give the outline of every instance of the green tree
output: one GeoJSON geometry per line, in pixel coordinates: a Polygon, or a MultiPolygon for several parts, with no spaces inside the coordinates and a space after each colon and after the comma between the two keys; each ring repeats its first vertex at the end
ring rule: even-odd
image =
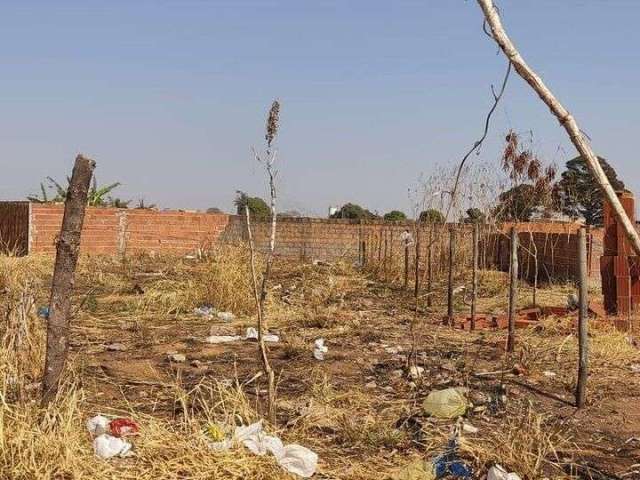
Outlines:
{"type": "Polygon", "coordinates": [[[463,220],[464,223],[476,223],[481,224],[486,222],[486,217],[484,213],[478,208],[469,208],[466,212],[466,216],[463,220]]]}
{"type": "MultiPolygon", "coordinates": [[[[556,184],[555,194],[563,213],[573,218],[583,217],[586,223],[592,225],[601,225],[603,221],[603,209],[604,197],[597,183],[594,179],[582,157],[579,156],[570,160],[566,164],[566,169],[561,175],[561,180],[556,184]]],[[[609,181],[615,190],[624,190],[625,186],[605,158],[597,157],[609,181]]]]}
{"type": "Polygon", "coordinates": [[[498,198],[498,203],[495,214],[496,218],[502,221],[525,222],[530,220],[534,213],[538,211],[541,206],[540,202],[536,201],[535,187],[529,184],[523,183],[501,193],[498,198]]]}
{"type": "MultiPolygon", "coordinates": [[[[41,196],[30,196],[26,198],[29,200],[37,203],[60,202],[64,202],[67,195],[68,186],[70,182],[70,178],[66,177],[67,186],[63,185],[51,177],[46,177],[46,180],[49,184],[47,188],[55,191],[55,196],[51,197],[47,195],[45,187],[43,183],[40,184],[41,196]]],[[[88,206],[109,206],[110,199],[107,195],[122,184],[118,182],[105,186],[99,188],[96,176],[93,175],[92,185],[88,193],[88,206]]]]}
{"type": "Polygon", "coordinates": [[[247,193],[240,191],[236,191],[237,196],[234,201],[234,204],[238,215],[245,215],[245,207],[248,206],[250,214],[255,218],[260,219],[266,219],[270,217],[270,207],[264,200],[259,197],[250,197],[247,193]]]}
{"type": "Polygon", "coordinates": [[[402,221],[407,220],[407,217],[404,212],[397,210],[392,210],[384,215],[383,218],[386,221],[402,221]]]}
{"type": "Polygon", "coordinates": [[[377,215],[364,208],[359,205],[351,203],[346,203],[336,212],[330,218],[360,219],[372,219],[379,217],[377,215]]]}
{"type": "Polygon", "coordinates": [[[439,210],[435,209],[428,209],[421,212],[419,216],[419,221],[424,223],[441,224],[445,223],[445,217],[439,210]]]}

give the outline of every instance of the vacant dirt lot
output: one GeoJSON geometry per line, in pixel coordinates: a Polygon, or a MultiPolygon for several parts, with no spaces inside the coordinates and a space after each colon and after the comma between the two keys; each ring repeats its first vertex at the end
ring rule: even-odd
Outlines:
{"type": "MultiPolygon", "coordinates": [[[[526,478],[570,478],[568,471],[579,472],[572,478],[589,478],[589,467],[608,474],[600,478],[639,478],[640,437],[640,354],[628,336],[598,323],[591,328],[591,367],[588,408],[578,411],[572,406],[577,366],[577,344],[571,318],[546,318],[533,328],[518,330],[516,353],[508,357],[504,352],[505,332],[496,330],[465,332],[442,325],[444,285],[438,282],[430,309],[396,284],[380,281],[374,271],[361,272],[348,265],[305,265],[277,262],[267,304],[268,330],[280,336],[280,342],[268,344],[278,383],[278,422],[267,430],[319,453],[318,479],[388,478],[417,458],[431,459],[444,451],[457,430],[458,454],[480,479],[496,462],[526,478]],[[461,386],[471,404],[462,420],[437,419],[424,414],[422,403],[430,391],[461,386]],[[313,358],[313,341],[325,337],[329,350],[323,362],[313,358]]],[[[46,305],[51,261],[43,258],[4,258],[0,287],[4,315],[31,292],[35,300],[29,313],[29,351],[16,356],[6,341],[3,350],[3,446],[0,467],[4,478],[291,478],[269,457],[256,457],[239,447],[223,454],[207,448],[205,426],[216,423],[224,429],[258,419],[265,411],[265,384],[255,342],[243,339],[223,344],[206,343],[209,335],[243,335],[255,322],[247,268],[247,253],[243,247],[226,247],[204,259],[138,257],[123,263],[114,259],[83,259],[77,282],[76,314],[72,335],[72,360],[66,388],[57,403],[43,414],[33,403],[41,366],[43,320],[35,316],[36,306],[46,305]],[[106,462],[95,457],[83,422],[95,413],[131,417],[141,425],[141,435],[133,440],[135,456],[106,462]],[[230,322],[193,313],[195,308],[207,304],[237,316],[230,322]],[[169,360],[173,353],[185,355],[184,361],[169,360]],[[16,370],[16,358],[24,367],[16,370]]],[[[497,313],[505,311],[507,276],[497,272],[482,272],[480,311],[497,313]]],[[[537,293],[541,305],[563,305],[571,286],[553,286],[537,293]]],[[[531,296],[528,287],[520,290],[520,305],[526,306],[531,296]]],[[[457,306],[460,312],[467,310],[461,295],[457,306]]]]}

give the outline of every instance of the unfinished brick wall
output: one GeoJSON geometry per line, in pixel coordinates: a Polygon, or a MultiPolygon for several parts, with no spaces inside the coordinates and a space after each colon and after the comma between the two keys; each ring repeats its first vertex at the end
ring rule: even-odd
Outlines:
{"type": "MultiPolygon", "coordinates": [[[[228,215],[181,212],[161,212],[150,210],[134,210],[107,208],[87,208],[81,240],[81,252],[93,254],[107,254],[111,255],[131,253],[182,254],[195,252],[199,248],[209,248],[225,229],[228,219],[228,215]]],[[[31,204],[29,253],[54,253],[56,239],[61,227],[63,212],[63,205],[49,205],[31,204]]]]}
{"type": "MultiPolygon", "coordinates": [[[[88,208],[82,235],[81,249],[84,253],[113,255],[138,253],[187,254],[210,247],[218,242],[247,240],[244,216],[171,211],[101,208],[88,208]]],[[[415,238],[414,225],[409,222],[360,221],[347,219],[281,218],[278,222],[276,255],[303,261],[319,260],[333,262],[341,259],[354,262],[386,262],[402,264],[404,260],[403,232],[408,229],[415,238]]],[[[575,279],[578,224],[546,223],[518,224],[521,245],[520,260],[522,276],[531,279],[534,273],[530,229],[539,255],[539,280],[575,279]]],[[[11,235],[31,253],[54,253],[56,240],[62,221],[63,205],[30,204],[26,202],[0,202],[0,234],[11,235]]],[[[509,241],[508,234],[511,224],[504,224],[497,230],[484,227],[481,232],[481,266],[508,270],[509,241]]],[[[432,241],[432,264],[437,274],[447,267],[449,225],[423,225],[419,232],[421,270],[426,259],[428,244],[432,241]]],[[[458,225],[456,229],[456,264],[461,268],[471,264],[471,225],[458,225]]],[[[599,258],[602,253],[602,232],[596,229],[591,231],[589,255],[593,278],[598,278],[599,258]]],[[[259,250],[267,251],[271,222],[253,222],[254,237],[259,250]]],[[[414,268],[416,237],[409,248],[410,268],[414,268]]]]}

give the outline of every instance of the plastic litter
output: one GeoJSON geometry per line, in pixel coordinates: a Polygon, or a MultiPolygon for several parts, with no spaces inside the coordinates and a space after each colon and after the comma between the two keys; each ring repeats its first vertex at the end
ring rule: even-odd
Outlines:
{"type": "Polygon", "coordinates": [[[416,366],[414,365],[409,368],[409,377],[414,380],[419,378],[423,376],[424,371],[424,367],[416,366]]]}
{"type": "Polygon", "coordinates": [[[464,424],[463,422],[462,428],[463,432],[473,434],[478,433],[479,429],[471,424],[465,422],[464,424]]]}
{"type": "Polygon", "coordinates": [[[139,428],[138,424],[134,421],[130,419],[126,418],[119,418],[112,420],[109,424],[109,431],[112,436],[117,437],[124,437],[133,435],[137,435],[139,432],[139,428]]]}
{"type": "Polygon", "coordinates": [[[132,448],[132,444],[120,437],[139,433],[139,427],[133,420],[122,418],[116,419],[111,421],[107,418],[101,415],[97,415],[87,420],[86,425],[88,431],[94,437],[93,444],[95,454],[101,458],[106,459],[118,456],[124,457],[129,455],[132,448]]]}
{"type": "Polygon", "coordinates": [[[544,371],[543,374],[544,376],[549,377],[555,377],[556,375],[556,373],[552,371],[544,371]]]}
{"type": "Polygon", "coordinates": [[[168,358],[171,362],[180,363],[184,362],[186,361],[186,357],[184,354],[176,353],[168,353],[168,358]]]}
{"type": "Polygon", "coordinates": [[[270,453],[274,456],[281,467],[289,472],[304,478],[308,478],[314,475],[317,468],[318,457],[316,453],[302,446],[296,444],[284,445],[278,437],[267,435],[262,431],[262,422],[258,422],[247,426],[236,427],[234,435],[234,440],[241,443],[253,453],[260,456],[270,453]]]}
{"type": "Polygon", "coordinates": [[[634,364],[630,365],[630,368],[633,373],[640,373],[640,364],[634,364]]]}
{"type": "Polygon", "coordinates": [[[400,234],[400,239],[404,244],[406,246],[410,246],[414,244],[413,236],[412,235],[409,230],[406,230],[400,234]]]}
{"type": "Polygon", "coordinates": [[[196,315],[206,317],[211,317],[215,314],[215,310],[212,306],[208,305],[203,305],[194,309],[193,312],[196,315]]]}
{"type": "Polygon", "coordinates": [[[132,447],[130,443],[121,438],[115,437],[105,433],[97,436],[93,442],[94,450],[96,455],[104,459],[108,459],[117,456],[123,457],[128,455],[132,447]]]}
{"type": "Polygon", "coordinates": [[[232,312],[217,312],[217,317],[221,320],[226,322],[230,322],[234,320],[236,317],[232,312]]]}
{"type": "Polygon", "coordinates": [[[449,388],[443,390],[433,391],[429,394],[423,403],[423,408],[426,414],[439,418],[455,418],[463,415],[467,411],[468,403],[464,395],[454,388],[449,388]]]}
{"type": "Polygon", "coordinates": [[[455,437],[449,441],[446,452],[436,457],[432,461],[435,472],[435,478],[439,479],[449,476],[456,478],[472,478],[473,473],[470,467],[462,460],[458,457],[458,443],[455,437]]]}
{"type": "Polygon", "coordinates": [[[227,343],[236,341],[241,340],[242,337],[235,335],[212,335],[208,337],[204,340],[208,343],[212,344],[227,343]]]}
{"type": "Polygon", "coordinates": [[[323,338],[319,338],[314,341],[314,348],[313,355],[316,360],[323,361],[324,359],[324,354],[328,352],[328,348],[325,344],[324,346],[325,339],[323,338]]]}
{"type": "Polygon", "coordinates": [[[97,415],[86,421],[86,427],[90,434],[94,437],[105,433],[109,430],[109,426],[110,420],[102,415],[97,415]]]}
{"type": "Polygon", "coordinates": [[[50,309],[49,306],[42,306],[40,307],[39,307],[37,312],[38,316],[42,318],[47,319],[49,318],[50,309]]]}
{"type": "MultiPolygon", "coordinates": [[[[256,328],[252,327],[248,327],[246,331],[245,340],[258,340],[258,332],[256,328]]],[[[263,334],[263,340],[266,342],[279,342],[279,336],[274,334],[270,334],[266,333],[268,334],[263,334]]]]}
{"type": "Polygon", "coordinates": [[[489,471],[487,476],[487,480],[521,480],[520,476],[515,473],[511,472],[511,473],[507,472],[503,467],[499,465],[494,465],[489,471]]]}

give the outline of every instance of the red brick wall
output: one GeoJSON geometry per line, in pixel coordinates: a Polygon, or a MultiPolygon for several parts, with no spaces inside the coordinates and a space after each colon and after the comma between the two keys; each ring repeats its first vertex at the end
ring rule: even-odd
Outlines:
{"type": "MultiPolygon", "coordinates": [[[[183,254],[193,252],[200,248],[205,248],[215,242],[227,224],[228,216],[215,214],[176,212],[161,212],[150,210],[135,210],[104,208],[88,208],[85,219],[81,240],[81,249],[82,253],[99,254],[137,253],[144,252],[150,253],[170,253],[183,254]]],[[[61,226],[63,214],[63,205],[46,205],[32,204],[30,227],[30,253],[55,253],[55,242],[61,226]]]]}

